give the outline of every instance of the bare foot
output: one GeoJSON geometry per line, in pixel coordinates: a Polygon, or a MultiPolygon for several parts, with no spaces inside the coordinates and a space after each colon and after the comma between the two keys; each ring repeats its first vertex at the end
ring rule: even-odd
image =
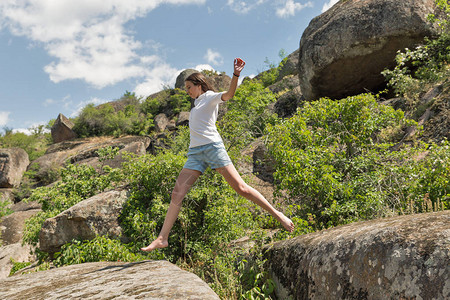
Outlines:
{"type": "Polygon", "coordinates": [[[281,212],[278,212],[279,220],[279,221],[287,231],[292,232],[294,232],[293,231],[295,227],[294,223],[287,217],[281,212]]]}
{"type": "Polygon", "coordinates": [[[156,249],[164,248],[168,246],[168,241],[163,239],[160,235],[158,238],[153,241],[150,245],[144,248],[141,248],[142,252],[143,251],[149,252],[152,251],[156,249]]]}

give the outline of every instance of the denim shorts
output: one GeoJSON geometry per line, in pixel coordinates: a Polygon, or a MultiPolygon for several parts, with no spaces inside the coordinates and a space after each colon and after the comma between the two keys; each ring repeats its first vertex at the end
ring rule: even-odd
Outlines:
{"type": "Polygon", "coordinates": [[[226,151],[224,144],[220,141],[221,142],[215,142],[204,145],[199,146],[190,148],[187,154],[188,158],[183,168],[197,170],[203,173],[207,168],[208,166],[212,169],[223,167],[231,164],[232,163],[226,151]]]}

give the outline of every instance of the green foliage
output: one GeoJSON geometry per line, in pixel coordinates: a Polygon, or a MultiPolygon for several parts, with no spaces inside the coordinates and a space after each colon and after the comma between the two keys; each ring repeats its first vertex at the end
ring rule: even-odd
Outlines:
{"type": "Polygon", "coordinates": [[[18,262],[11,258],[11,263],[13,264],[13,268],[12,266],[9,276],[11,276],[15,274],[18,271],[32,264],[30,263],[32,262],[18,262]]]}
{"type": "Polygon", "coordinates": [[[261,83],[257,81],[248,81],[240,85],[232,100],[227,102],[227,112],[219,122],[217,126],[221,135],[225,142],[235,155],[253,140],[263,135],[266,125],[275,122],[276,116],[270,113],[267,109],[268,104],[275,102],[276,98],[271,91],[263,87],[261,83]]]}
{"type": "Polygon", "coordinates": [[[414,50],[406,49],[403,51],[398,51],[396,58],[396,67],[392,70],[384,70],[382,73],[387,79],[390,85],[398,96],[406,96],[412,100],[414,105],[418,95],[424,88],[426,84],[440,81],[449,77],[450,73],[449,63],[450,61],[450,6],[446,0],[436,0],[437,7],[441,10],[440,17],[432,14],[428,17],[431,22],[436,23],[440,26],[441,32],[437,38],[429,39],[425,39],[425,44],[417,46],[414,50]]]}
{"type": "Polygon", "coordinates": [[[184,90],[180,89],[173,89],[169,90],[165,90],[155,95],[148,97],[142,104],[142,111],[147,114],[154,116],[160,113],[165,113],[169,118],[174,116],[182,111],[190,111],[191,106],[190,97],[184,90]]]}
{"type": "MultiPolygon", "coordinates": [[[[119,169],[104,168],[103,173],[99,174],[94,167],[83,165],[77,165],[69,164],[61,170],[61,180],[51,186],[41,187],[35,188],[27,201],[36,201],[42,205],[42,211],[26,221],[26,226],[23,239],[25,243],[33,244],[37,244],[39,232],[45,219],[53,217],[79,202],[106,190],[112,188],[123,180],[123,176],[119,169]]],[[[101,159],[104,152],[100,152],[101,159]]]]}
{"type": "Polygon", "coordinates": [[[148,134],[153,127],[152,115],[148,116],[142,112],[140,101],[134,94],[127,92],[124,96],[114,103],[115,107],[110,102],[96,107],[92,104],[88,104],[74,121],[74,125],[73,130],[81,137],[109,135],[118,136],[125,134],[138,135],[143,135],[148,134]]]}
{"type": "Polygon", "coordinates": [[[29,157],[30,161],[34,160],[43,155],[50,144],[51,138],[50,134],[45,132],[43,124],[29,129],[31,134],[27,134],[20,132],[14,132],[10,129],[6,128],[4,134],[0,134],[0,148],[11,148],[16,147],[21,148],[26,151],[29,157]]]}
{"type": "Polygon", "coordinates": [[[75,240],[61,247],[61,251],[55,254],[54,266],[58,267],[89,262],[106,261],[111,261],[132,262],[144,260],[147,258],[143,255],[132,252],[128,247],[117,240],[110,239],[103,236],[99,236],[89,241],[79,241],[75,240]]]}
{"type": "MultiPolygon", "coordinates": [[[[11,203],[10,201],[5,199],[1,198],[0,199],[0,219],[4,216],[8,215],[12,213],[14,212],[9,208],[9,206],[11,203]]],[[[1,197],[1,193],[0,196],[1,197]]]]}
{"type": "MultiPolygon", "coordinates": [[[[268,129],[269,136],[267,145],[270,153],[276,161],[275,179],[279,182],[278,190],[287,192],[292,201],[290,212],[296,217],[308,222],[306,229],[310,226],[319,229],[364,219],[368,219],[403,212],[408,206],[411,200],[416,208],[426,192],[433,203],[443,203],[448,206],[448,180],[443,179],[448,175],[448,164],[440,165],[441,160],[431,160],[432,154],[419,162],[411,161],[410,157],[426,150],[425,146],[396,152],[390,151],[389,136],[381,133],[390,131],[393,127],[406,122],[402,112],[394,110],[390,107],[378,104],[375,97],[367,94],[347,98],[340,101],[334,101],[323,99],[305,105],[294,117],[268,129]],[[419,180],[422,176],[416,174],[426,174],[437,182],[435,188],[430,181],[419,180]],[[427,173],[429,168],[437,170],[433,175],[427,173]],[[397,198],[392,196],[398,192],[397,198]],[[432,166],[426,165],[432,161],[432,166]]],[[[448,154],[448,148],[430,147],[430,152],[438,151],[441,158],[444,152],[448,154]]]]}
{"type": "Polygon", "coordinates": [[[273,84],[277,81],[279,74],[280,70],[283,66],[285,64],[287,57],[286,59],[287,54],[285,50],[281,48],[278,55],[281,60],[281,61],[278,65],[278,66],[267,58],[266,59],[264,63],[268,69],[258,75],[259,80],[260,80],[264,87],[267,87],[273,84]]]}

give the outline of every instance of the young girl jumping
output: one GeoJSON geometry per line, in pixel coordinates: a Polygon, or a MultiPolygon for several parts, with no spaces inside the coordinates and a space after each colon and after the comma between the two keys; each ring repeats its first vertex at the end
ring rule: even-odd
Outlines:
{"type": "Polygon", "coordinates": [[[246,63],[238,57],[234,61],[234,71],[229,90],[225,92],[217,93],[213,92],[204,75],[200,73],[194,73],[185,80],[185,88],[190,97],[195,99],[194,106],[191,110],[189,119],[190,143],[187,160],[178,177],[171,195],[171,200],[160,235],[148,246],[140,249],[147,252],[159,248],[168,247],[168,239],[170,231],[180,212],[182,201],[191,187],[208,166],[220,173],[232,188],[240,195],[250,200],[264,209],[280,222],[287,231],[291,232],[295,229],[293,222],[281,212],[277,210],[256,190],[245,183],[230,160],[215,124],[218,116],[218,104],[229,100],[234,96],[240,74],[246,63]]]}

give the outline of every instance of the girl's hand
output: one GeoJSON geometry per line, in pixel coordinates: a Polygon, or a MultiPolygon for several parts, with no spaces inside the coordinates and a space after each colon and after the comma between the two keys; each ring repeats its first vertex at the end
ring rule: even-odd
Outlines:
{"type": "Polygon", "coordinates": [[[244,67],[245,65],[245,61],[244,61],[240,58],[235,58],[234,63],[234,72],[236,75],[240,75],[240,73],[244,67]]]}

